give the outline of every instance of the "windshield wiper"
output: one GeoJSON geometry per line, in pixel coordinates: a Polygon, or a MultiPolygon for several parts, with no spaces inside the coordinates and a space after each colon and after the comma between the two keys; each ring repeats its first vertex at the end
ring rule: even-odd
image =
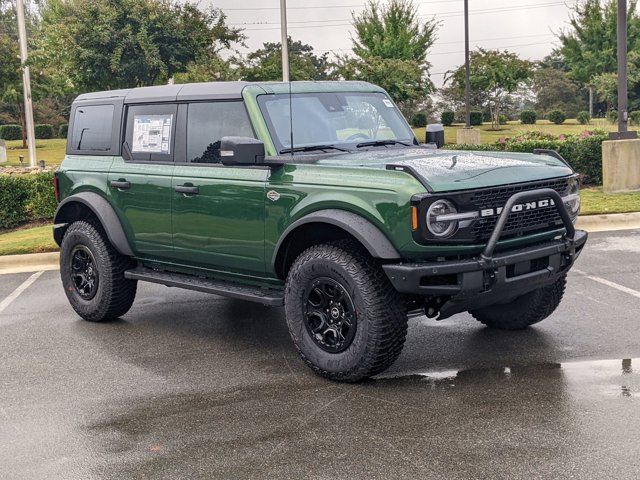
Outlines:
{"type": "Polygon", "coordinates": [[[326,150],[331,149],[340,151],[345,152],[350,152],[350,150],[345,148],[336,146],[328,144],[329,145],[315,145],[299,147],[291,148],[286,148],[279,151],[279,154],[299,152],[306,152],[320,150],[326,150]]]}
{"type": "Polygon", "coordinates": [[[395,145],[397,144],[407,146],[414,146],[411,144],[403,141],[386,139],[387,140],[376,140],[358,143],[356,146],[358,148],[370,146],[378,146],[395,145]]]}

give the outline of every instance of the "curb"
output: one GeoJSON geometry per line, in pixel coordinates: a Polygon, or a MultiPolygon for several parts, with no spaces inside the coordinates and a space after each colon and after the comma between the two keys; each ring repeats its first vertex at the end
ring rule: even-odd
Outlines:
{"type": "Polygon", "coordinates": [[[36,271],[57,270],[59,267],[59,252],[50,252],[48,253],[42,253],[15,255],[0,256],[0,274],[19,273],[32,272],[36,271]]]}
{"type": "MultiPolygon", "coordinates": [[[[43,253],[0,256],[0,274],[18,273],[22,273],[38,271],[55,270],[59,269],[59,252],[43,253]]],[[[580,216],[576,225],[577,228],[585,230],[591,233],[605,231],[614,231],[632,229],[640,229],[640,212],[630,213],[580,216]]]]}
{"type": "Polygon", "coordinates": [[[612,231],[632,229],[640,229],[640,212],[635,212],[633,213],[610,214],[600,215],[585,215],[579,217],[576,226],[577,228],[585,230],[589,232],[612,231]]]}

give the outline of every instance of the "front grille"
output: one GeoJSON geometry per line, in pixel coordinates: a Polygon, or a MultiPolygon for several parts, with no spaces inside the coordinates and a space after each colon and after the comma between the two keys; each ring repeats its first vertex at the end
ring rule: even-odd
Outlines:
{"type": "MultiPolygon", "coordinates": [[[[536,232],[561,228],[563,224],[562,220],[555,206],[517,212],[511,212],[503,230],[501,237],[503,239],[536,232]]],[[[568,194],[569,184],[569,178],[563,178],[539,182],[525,184],[484,189],[473,193],[469,200],[478,211],[482,209],[503,207],[509,198],[515,193],[543,188],[550,188],[556,191],[562,196],[568,194]]],[[[482,218],[476,221],[472,227],[473,236],[479,241],[488,239],[492,232],[498,219],[498,215],[490,217],[482,218]]]]}

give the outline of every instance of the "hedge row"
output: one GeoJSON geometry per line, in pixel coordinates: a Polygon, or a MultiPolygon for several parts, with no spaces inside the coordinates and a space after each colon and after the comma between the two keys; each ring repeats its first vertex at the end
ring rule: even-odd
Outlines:
{"type": "Polygon", "coordinates": [[[53,172],[41,172],[36,174],[14,175],[0,175],[0,228],[11,228],[29,220],[45,219],[52,218],[55,212],[56,206],[53,183],[53,172]]]}
{"type": "Polygon", "coordinates": [[[584,184],[593,185],[602,185],[602,142],[608,139],[608,134],[600,130],[593,131],[586,131],[578,135],[564,135],[556,136],[535,131],[527,132],[511,138],[502,138],[494,144],[486,145],[454,145],[447,148],[455,150],[500,151],[522,152],[531,153],[535,149],[546,149],[555,150],[581,175],[584,184]]]}
{"type": "MultiPolygon", "coordinates": [[[[34,127],[34,132],[36,139],[49,139],[53,138],[57,135],[58,138],[67,138],[68,124],[61,124],[56,132],[52,124],[36,124],[34,127]]],[[[18,140],[22,139],[22,128],[20,125],[10,124],[5,125],[0,125],[0,139],[7,140],[18,140]]]]}

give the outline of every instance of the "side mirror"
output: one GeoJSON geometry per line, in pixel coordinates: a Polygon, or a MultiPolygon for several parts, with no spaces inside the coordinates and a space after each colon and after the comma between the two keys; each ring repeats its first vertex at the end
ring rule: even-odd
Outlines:
{"type": "Polygon", "coordinates": [[[436,123],[427,125],[425,143],[430,144],[435,144],[436,148],[442,148],[445,142],[444,127],[440,124],[436,123]]]}
{"type": "Polygon", "coordinates": [[[264,164],[265,150],[263,141],[248,137],[227,136],[221,138],[220,149],[220,154],[222,165],[257,165],[264,164]]]}

